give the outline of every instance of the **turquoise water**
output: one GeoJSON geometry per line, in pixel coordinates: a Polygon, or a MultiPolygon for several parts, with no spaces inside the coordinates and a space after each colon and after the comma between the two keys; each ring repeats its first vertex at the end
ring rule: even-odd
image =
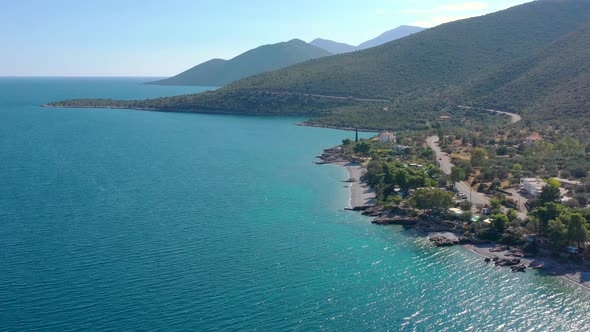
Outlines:
{"type": "Polygon", "coordinates": [[[347,132],[293,126],[302,119],[179,114],[117,110],[81,110],[41,109],[38,105],[52,100],[77,97],[144,98],[192,92],[195,88],[145,86],[140,79],[0,79],[0,330],[170,330],[351,331],[374,330],[461,331],[523,330],[572,331],[589,330],[590,295],[575,285],[534,273],[516,274],[486,265],[481,259],[462,248],[439,249],[399,227],[373,227],[367,218],[341,210],[348,202],[348,191],[340,181],[348,177],[340,167],[313,165],[314,156],[352,134],[347,132]]]}

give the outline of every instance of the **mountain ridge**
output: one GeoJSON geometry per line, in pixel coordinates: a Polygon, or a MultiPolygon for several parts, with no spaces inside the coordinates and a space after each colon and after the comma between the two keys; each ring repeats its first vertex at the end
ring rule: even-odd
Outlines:
{"type": "Polygon", "coordinates": [[[380,35],[357,46],[357,49],[361,50],[374,47],[379,46],[388,42],[403,38],[416,33],[426,30],[425,28],[414,26],[403,25],[393,29],[385,32],[380,35]]]}
{"type": "Polygon", "coordinates": [[[273,44],[263,45],[243,53],[229,60],[219,59],[212,59],[191,68],[179,74],[169,78],[148,83],[148,84],[167,85],[212,86],[223,86],[237,80],[264,72],[275,70],[312,59],[331,55],[333,54],[320,48],[309,44],[299,39],[293,39],[289,41],[273,44]]]}
{"type": "Polygon", "coordinates": [[[317,38],[310,42],[310,44],[323,49],[334,54],[339,54],[352,52],[356,50],[356,47],[345,43],[336,42],[328,39],[317,38]]]}
{"type": "Polygon", "coordinates": [[[385,32],[374,38],[355,46],[326,39],[317,38],[310,42],[311,44],[324,49],[335,54],[339,54],[348,53],[378,46],[399,39],[406,37],[412,34],[426,30],[427,29],[415,26],[402,25],[391,30],[385,32]]]}
{"type": "Polygon", "coordinates": [[[560,79],[544,88],[532,80],[528,83],[522,81],[524,76],[534,74],[551,83],[552,76],[567,72],[577,72],[580,65],[586,70],[590,65],[576,57],[574,42],[567,42],[569,36],[581,35],[580,44],[586,46],[585,37],[590,31],[582,28],[590,24],[590,2],[570,0],[546,1],[528,3],[488,15],[449,23],[376,47],[361,51],[312,60],[283,69],[258,75],[241,80],[213,92],[144,101],[69,101],[52,104],[56,106],[82,106],[91,104],[134,108],[150,106],[156,109],[171,111],[216,111],[273,115],[295,115],[318,116],[311,121],[316,125],[367,128],[398,128],[403,118],[415,124],[407,128],[427,127],[439,114],[459,105],[479,105],[488,103],[503,109],[516,110],[524,116],[523,123],[533,118],[539,122],[544,121],[543,113],[575,119],[588,114],[588,101],[574,92],[586,90],[586,84],[590,87],[590,79],[580,75],[578,81],[560,79]],[[542,97],[546,93],[555,96],[563,95],[559,102],[569,107],[568,113],[542,97]],[[547,60],[555,68],[544,73],[538,70],[544,66],[530,66],[547,60]],[[360,102],[360,99],[387,99],[389,103],[360,102]],[[560,66],[561,52],[572,52],[560,66]],[[340,97],[340,99],[322,100],[317,95],[340,97]],[[535,113],[534,106],[545,105],[544,111],[535,113]],[[512,92],[512,97],[502,99],[508,92],[512,92]]]}

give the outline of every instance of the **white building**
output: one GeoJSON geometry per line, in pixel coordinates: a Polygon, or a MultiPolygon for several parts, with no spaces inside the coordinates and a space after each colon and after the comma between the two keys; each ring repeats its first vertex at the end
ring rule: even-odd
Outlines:
{"type": "Polygon", "coordinates": [[[386,132],[381,132],[378,137],[381,142],[395,142],[396,140],[396,135],[388,131],[384,131],[386,132]]]}
{"type": "Polygon", "coordinates": [[[533,196],[538,196],[541,192],[544,186],[545,186],[545,182],[542,179],[538,178],[523,178],[520,180],[520,184],[523,190],[524,190],[528,193],[533,196]]]}
{"type": "Polygon", "coordinates": [[[393,147],[393,151],[397,154],[399,155],[404,153],[409,147],[404,145],[397,145],[393,147]]]}

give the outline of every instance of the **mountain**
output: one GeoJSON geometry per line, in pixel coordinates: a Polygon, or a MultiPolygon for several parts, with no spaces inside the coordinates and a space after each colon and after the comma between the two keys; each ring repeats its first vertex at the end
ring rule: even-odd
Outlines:
{"type": "Polygon", "coordinates": [[[463,94],[467,98],[471,97],[476,104],[502,109],[514,109],[526,114],[528,118],[550,120],[563,124],[564,119],[572,119],[580,125],[582,120],[588,124],[590,112],[590,23],[581,28],[534,52],[528,56],[510,63],[494,73],[481,78],[465,87],[463,94]]]}
{"type": "Polygon", "coordinates": [[[310,42],[310,44],[323,49],[331,53],[335,54],[339,54],[352,52],[356,50],[355,46],[324,39],[318,38],[310,42]]]}
{"type": "Polygon", "coordinates": [[[406,26],[404,25],[384,33],[375,38],[365,42],[357,46],[354,46],[329,40],[319,38],[312,41],[311,44],[335,54],[339,54],[352,52],[378,46],[413,34],[425,30],[424,28],[412,26],[406,26]]]}
{"type": "Polygon", "coordinates": [[[198,65],[175,76],[165,79],[150,83],[150,84],[169,85],[210,86],[223,86],[234,81],[250,76],[282,68],[312,59],[328,56],[333,54],[325,50],[296,39],[290,41],[269,45],[265,45],[246,52],[230,60],[214,59],[198,65]]]}
{"type": "Polygon", "coordinates": [[[399,39],[409,36],[409,35],[423,31],[425,29],[420,27],[403,25],[394,29],[387,31],[375,38],[365,42],[357,46],[356,50],[361,50],[378,46],[399,39]]]}
{"type": "Polygon", "coordinates": [[[483,16],[449,23],[373,48],[311,61],[242,80],[226,87],[231,90],[283,91],[338,96],[352,96],[366,98],[410,99],[438,93],[446,93],[446,89],[464,84],[475,77],[492,72],[520,57],[524,57],[575,30],[590,19],[590,1],[566,0],[546,0],[533,2],[483,16]]]}
{"type": "Polygon", "coordinates": [[[426,126],[442,110],[466,103],[507,107],[526,114],[539,105],[544,107],[544,113],[576,119],[588,117],[587,96],[588,83],[585,78],[588,47],[584,40],[587,32],[583,27],[590,24],[590,1],[568,0],[539,0],[483,16],[449,23],[376,47],[360,51],[312,60],[286,68],[243,79],[213,92],[143,101],[76,100],[53,103],[52,106],[89,106],[143,108],[172,111],[322,116],[312,120],[315,124],[329,126],[371,128],[395,128],[411,123],[426,126]]]}

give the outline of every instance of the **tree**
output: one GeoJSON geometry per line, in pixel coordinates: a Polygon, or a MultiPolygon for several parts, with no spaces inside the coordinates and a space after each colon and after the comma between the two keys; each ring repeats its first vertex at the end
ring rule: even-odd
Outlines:
{"type": "Polygon", "coordinates": [[[561,187],[561,182],[559,180],[553,179],[546,179],[545,181],[548,185],[553,186],[559,188],[561,187]]]}
{"type": "Polygon", "coordinates": [[[548,184],[543,187],[539,197],[540,202],[543,204],[551,202],[557,202],[560,200],[561,196],[560,190],[558,186],[555,186],[551,184],[548,184]]]}
{"type": "Polygon", "coordinates": [[[402,197],[396,194],[396,195],[389,196],[387,199],[387,202],[393,206],[398,206],[402,203],[403,199],[402,197]]]}
{"type": "Polygon", "coordinates": [[[502,209],[501,202],[499,199],[495,198],[491,198],[490,201],[490,209],[492,214],[497,214],[501,213],[502,209]]]}
{"type": "Polygon", "coordinates": [[[450,178],[452,182],[460,182],[465,180],[467,176],[466,172],[461,168],[459,167],[453,167],[451,171],[450,178]]]}
{"type": "Polygon", "coordinates": [[[588,199],[586,196],[586,195],[581,194],[578,194],[574,195],[574,200],[576,200],[579,204],[581,206],[585,207],[588,203],[588,199]]]}
{"type": "Polygon", "coordinates": [[[453,203],[453,194],[438,188],[421,188],[416,190],[412,198],[412,203],[416,208],[424,210],[440,211],[449,208],[453,203]]]}
{"type": "Polygon", "coordinates": [[[354,147],[354,152],[363,155],[368,155],[371,149],[371,147],[370,143],[364,141],[357,143],[354,147]]]}
{"type": "Polygon", "coordinates": [[[513,175],[520,179],[521,176],[524,169],[522,165],[520,163],[516,163],[512,166],[512,170],[513,175]]]}
{"type": "Polygon", "coordinates": [[[531,216],[537,219],[539,232],[543,233],[547,233],[549,221],[556,219],[560,216],[565,212],[565,208],[563,205],[555,203],[547,203],[531,213],[531,216]]]}
{"type": "Polygon", "coordinates": [[[587,176],[587,172],[586,168],[582,167],[575,167],[571,172],[572,175],[577,178],[583,178],[587,176]]]}
{"type": "Polygon", "coordinates": [[[502,184],[502,181],[498,178],[494,178],[490,187],[490,191],[496,190],[500,188],[502,184]]]}
{"type": "Polygon", "coordinates": [[[508,216],[502,213],[498,213],[500,214],[493,215],[492,218],[492,224],[497,233],[502,234],[503,234],[509,224],[509,220],[508,216]]]}
{"type": "Polygon", "coordinates": [[[586,242],[588,238],[588,234],[587,221],[581,213],[572,213],[567,216],[569,220],[568,221],[567,240],[571,242],[577,243],[579,248],[582,244],[586,242]]]}
{"type": "Polygon", "coordinates": [[[470,211],[472,207],[472,203],[467,200],[465,200],[460,203],[460,207],[462,211],[470,211]]]}
{"type": "Polygon", "coordinates": [[[482,167],[484,164],[487,157],[488,156],[486,151],[482,148],[474,148],[471,153],[471,163],[473,167],[482,167]]]}
{"type": "Polygon", "coordinates": [[[511,222],[517,219],[518,217],[518,212],[514,209],[510,208],[512,209],[509,209],[507,215],[510,221],[511,222]]]}
{"type": "Polygon", "coordinates": [[[549,221],[547,228],[547,235],[549,239],[554,246],[554,247],[558,247],[562,246],[566,239],[567,233],[567,228],[565,224],[558,219],[549,221]]]}
{"type": "Polygon", "coordinates": [[[347,146],[351,144],[352,144],[352,140],[347,138],[343,140],[342,143],[342,144],[347,146]]]}
{"type": "Polygon", "coordinates": [[[480,183],[477,189],[478,192],[484,192],[488,190],[488,185],[484,183],[480,183]]]}

